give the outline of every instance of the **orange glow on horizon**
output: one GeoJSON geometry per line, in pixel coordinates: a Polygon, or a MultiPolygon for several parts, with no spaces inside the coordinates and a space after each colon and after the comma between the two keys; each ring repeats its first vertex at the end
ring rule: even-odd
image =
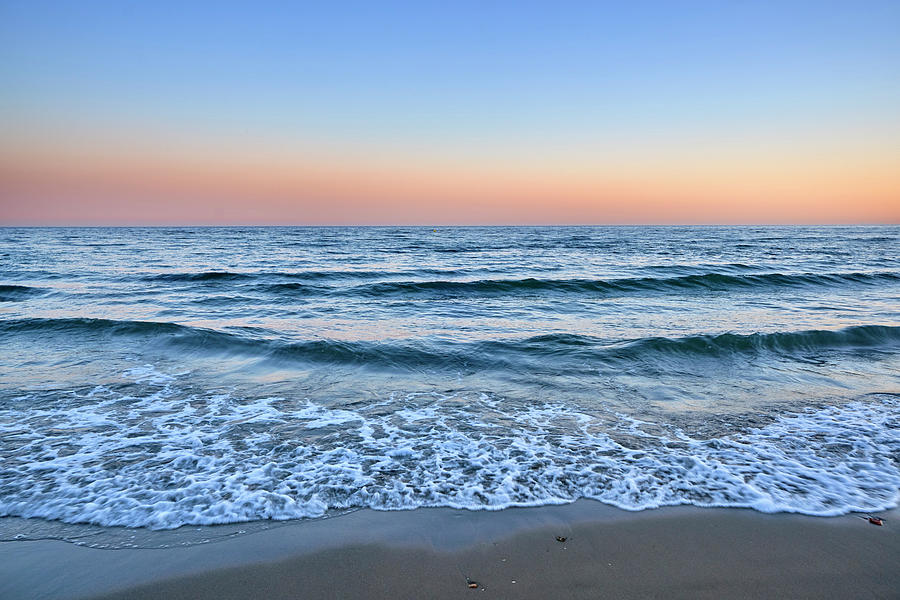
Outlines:
{"type": "Polygon", "coordinates": [[[19,144],[14,151],[0,148],[0,224],[434,224],[773,223],[900,223],[900,162],[890,152],[810,152],[799,157],[765,148],[716,153],[705,147],[689,152],[598,153],[595,157],[555,155],[510,157],[505,161],[396,152],[257,152],[229,146],[185,150],[148,146],[128,150],[124,143],[78,148],[40,144],[19,144]]]}

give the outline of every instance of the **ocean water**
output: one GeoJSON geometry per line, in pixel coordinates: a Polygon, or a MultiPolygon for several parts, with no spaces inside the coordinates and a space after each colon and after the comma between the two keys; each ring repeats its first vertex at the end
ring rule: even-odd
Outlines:
{"type": "Polygon", "coordinates": [[[586,497],[630,510],[685,504],[831,515],[896,507],[900,490],[900,227],[742,227],[346,228],[7,228],[0,231],[0,510],[4,522],[52,523],[168,529],[196,525],[322,517],[362,507],[390,510],[437,506],[486,509],[565,503],[586,497]]]}

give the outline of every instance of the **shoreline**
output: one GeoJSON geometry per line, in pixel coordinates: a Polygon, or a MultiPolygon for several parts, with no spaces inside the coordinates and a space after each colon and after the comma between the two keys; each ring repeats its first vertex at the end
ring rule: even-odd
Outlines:
{"type": "Polygon", "coordinates": [[[874,526],[852,514],[838,517],[813,517],[788,513],[766,514],[747,509],[682,506],[630,512],[586,499],[572,504],[488,511],[430,508],[407,511],[377,511],[365,509],[332,518],[293,522],[205,544],[157,549],[96,549],[56,540],[16,541],[0,543],[0,598],[114,599],[135,598],[551,598],[767,598],[897,598],[900,594],[900,509],[883,512],[885,526],[874,526]],[[479,583],[475,590],[466,586],[469,580],[479,583]]]}

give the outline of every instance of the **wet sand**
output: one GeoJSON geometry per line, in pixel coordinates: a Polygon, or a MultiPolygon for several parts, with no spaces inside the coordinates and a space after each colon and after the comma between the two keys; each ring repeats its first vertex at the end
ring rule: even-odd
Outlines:
{"type": "Polygon", "coordinates": [[[831,518],[762,514],[749,510],[678,507],[631,513],[586,500],[571,505],[486,512],[428,509],[405,512],[362,511],[330,519],[294,523],[213,543],[181,548],[98,550],[58,541],[8,542],[0,545],[0,598],[210,599],[215,598],[437,598],[900,598],[900,510],[883,513],[885,525],[879,528],[853,515],[831,518]]]}

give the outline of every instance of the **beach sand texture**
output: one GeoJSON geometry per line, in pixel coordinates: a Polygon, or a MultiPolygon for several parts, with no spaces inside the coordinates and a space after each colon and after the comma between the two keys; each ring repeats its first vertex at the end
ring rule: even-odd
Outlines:
{"type": "Polygon", "coordinates": [[[0,595],[4,598],[210,599],[215,598],[821,598],[900,598],[900,512],[889,511],[881,528],[852,515],[827,519],[786,514],[764,515],[750,510],[680,507],[630,513],[585,500],[569,505],[490,512],[425,509],[408,512],[361,511],[330,519],[294,523],[216,543],[169,549],[96,550],[57,541],[21,542],[0,546],[0,595]]]}

